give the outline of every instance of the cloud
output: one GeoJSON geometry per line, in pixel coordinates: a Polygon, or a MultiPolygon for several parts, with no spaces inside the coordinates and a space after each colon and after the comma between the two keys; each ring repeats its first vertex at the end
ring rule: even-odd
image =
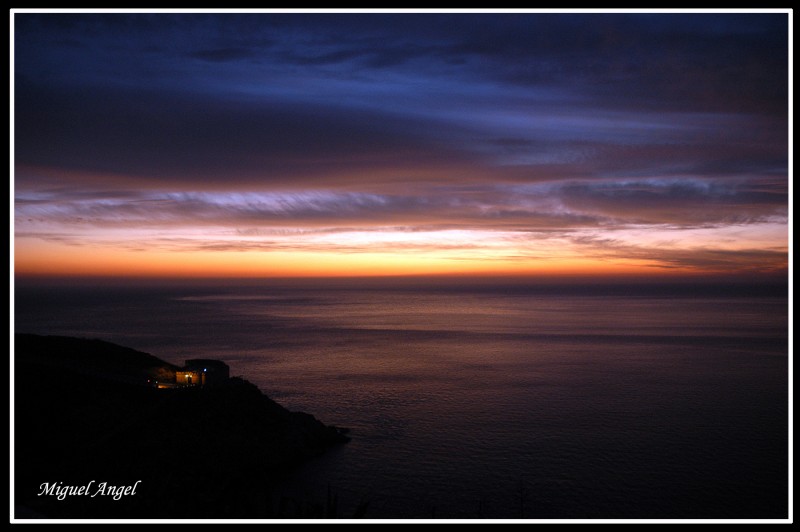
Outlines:
{"type": "Polygon", "coordinates": [[[758,180],[748,181],[736,181],[721,179],[674,179],[611,180],[598,182],[568,182],[559,186],[558,194],[567,208],[588,214],[607,217],[619,223],[638,224],[669,224],[675,226],[694,226],[706,224],[722,224],[759,222],[768,219],[781,218],[785,220],[788,213],[788,192],[780,187],[758,187],[758,180]]]}
{"type": "Polygon", "coordinates": [[[680,177],[708,176],[746,178],[785,173],[788,166],[786,132],[768,120],[734,115],[681,114],[676,116],[627,113],[570,114],[565,109],[534,112],[530,121],[520,114],[488,110],[463,115],[433,111],[428,116],[406,115],[371,107],[303,102],[283,99],[223,98],[205,95],[119,89],[61,90],[34,88],[24,84],[16,100],[16,161],[20,183],[35,178],[26,168],[37,168],[64,176],[72,171],[81,182],[93,173],[98,185],[121,179],[155,189],[192,187],[196,190],[334,188],[364,192],[415,187],[418,182],[469,183],[553,181],[558,179],[680,177]]]}
{"type": "Polygon", "coordinates": [[[217,48],[213,49],[204,49],[189,53],[188,57],[205,61],[214,62],[219,62],[236,61],[244,59],[249,59],[255,57],[256,53],[253,49],[245,48],[217,48]]]}
{"type": "MultiPolygon", "coordinates": [[[[14,101],[15,220],[19,237],[135,246],[193,246],[207,251],[292,246],[277,230],[302,239],[299,245],[351,253],[367,249],[422,251],[436,248],[410,236],[461,230],[497,237],[518,250],[486,247],[503,260],[538,258],[541,244],[573,246],[600,260],[634,258],[668,267],[720,268],[781,262],[777,228],[788,223],[788,30],[786,14],[585,14],[322,14],[62,15],[15,14],[14,101]],[[739,256],[709,244],[665,244],[662,249],[618,236],[632,228],[658,232],[725,231],[735,226],[751,236],[768,225],[761,249],[754,238],[739,243],[739,256]],[[320,240],[353,232],[403,235],[393,242],[354,245],[320,240]],[[606,241],[579,239],[600,230],[617,236],[606,241]],[[113,236],[124,229],[136,234],[129,240],[113,236]]],[[[459,241],[464,258],[478,251],[459,241]]]]}
{"type": "Polygon", "coordinates": [[[788,266],[788,248],[780,246],[771,247],[730,249],[720,245],[682,245],[678,242],[652,242],[648,244],[635,244],[618,238],[579,234],[571,238],[574,244],[582,248],[586,256],[606,260],[636,260],[650,262],[653,268],[726,272],[757,272],[766,273],[784,271],[788,266]]]}
{"type": "Polygon", "coordinates": [[[199,187],[219,185],[226,186],[287,184],[297,180],[305,181],[346,179],[348,173],[359,179],[369,176],[377,180],[387,172],[397,177],[427,171],[469,158],[438,140],[437,128],[430,123],[371,111],[283,102],[242,102],[175,94],[117,90],[77,91],[54,91],[25,88],[16,92],[16,163],[140,178],[157,187],[162,182],[178,182],[199,187]]]}
{"type": "Polygon", "coordinates": [[[54,43],[69,40],[81,46],[67,63],[50,62],[51,70],[63,71],[63,76],[104,76],[110,81],[123,76],[126,84],[149,79],[154,63],[173,66],[173,75],[190,75],[195,82],[204,65],[196,65],[197,71],[179,63],[187,55],[219,68],[223,63],[248,62],[251,76],[260,79],[263,71],[291,73],[301,68],[317,79],[333,76],[366,77],[396,74],[422,76],[420,81],[447,78],[462,84],[481,82],[527,88],[546,86],[578,91],[596,100],[599,107],[699,111],[727,111],[784,113],[787,99],[788,23],[786,14],[552,14],[433,14],[235,14],[30,14],[16,14],[16,38],[22,73],[38,71],[54,52],[54,43]],[[128,59],[124,67],[103,59],[109,49],[128,59]],[[257,59],[264,71],[252,70],[252,59],[257,59]],[[138,60],[145,49],[151,52],[147,61],[138,60]],[[79,60],[81,56],[96,60],[92,63],[79,60]]]}
{"type": "Polygon", "coordinates": [[[557,179],[751,174],[787,171],[787,40],[783,15],[535,15],[525,14],[311,15],[285,14],[85,15],[19,14],[15,30],[15,155],[18,166],[141,180],[144,188],[176,183],[202,188],[340,185],[434,180],[537,181],[557,179]]]}
{"type": "Polygon", "coordinates": [[[62,197],[59,193],[33,195],[16,203],[15,216],[20,224],[27,220],[57,224],[87,223],[100,227],[170,227],[198,225],[269,227],[326,227],[344,225],[363,228],[404,225],[408,227],[463,227],[544,229],[576,225],[596,225],[598,220],[578,214],[555,211],[546,201],[530,198],[522,201],[495,191],[484,190],[465,197],[449,194],[446,188],[415,195],[386,195],[329,191],[310,191],[255,193],[198,193],[180,192],[127,194],[105,197],[96,197],[90,193],[62,197]]]}
{"type": "Polygon", "coordinates": [[[89,224],[99,227],[156,227],[203,226],[264,228],[285,227],[306,228],[403,226],[409,228],[473,228],[483,230],[523,231],[552,231],[581,228],[604,228],[608,230],[629,226],[708,227],[786,221],[788,213],[788,192],[768,180],[682,179],[664,179],[559,181],[519,185],[464,185],[441,183],[415,187],[414,193],[378,192],[369,193],[335,189],[305,189],[261,192],[133,191],[108,192],[57,188],[46,192],[18,192],[14,215],[18,223],[89,224]]]}

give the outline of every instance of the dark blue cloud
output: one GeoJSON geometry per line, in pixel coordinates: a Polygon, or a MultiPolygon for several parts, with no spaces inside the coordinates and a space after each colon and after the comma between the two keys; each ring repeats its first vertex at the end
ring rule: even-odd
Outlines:
{"type": "Polygon", "coordinates": [[[172,92],[139,91],[111,89],[61,90],[41,89],[17,85],[15,138],[17,142],[16,159],[18,164],[61,168],[144,179],[154,185],[246,187],[293,183],[312,184],[321,180],[325,186],[337,186],[337,181],[350,179],[348,173],[373,171],[373,175],[390,170],[403,177],[421,166],[429,169],[452,164],[462,164],[470,157],[439,141],[431,122],[368,110],[285,102],[227,100],[172,92]]]}
{"type": "Polygon", "coordinates": [[[598,100],[598,104],[619,106],[644,105],[665,109],[718,109],[736,104],[738,112],[761,109],[784,110],[787,94],[788,27],[786,15],[774,14],[298,14],[16,14],[17,73],[23,75],[41,73],[41,66],[56,72],[62,82],[99,77],[149,85],[152,67],[172,67],[174,77],[204,78],[227,72],[201,65],[181,64],[187,56],[218,63],[257,62],[265,73],[288,75],[296,68],[304,68],[312,77],[400,74],[426,79],[438,76],[460,82],[518,83],[525,87],[545,85],[577,90],[598,100]]]}
{"type": "MultiPolygon", "coordinates": [[[[711,223],[735,219],[761,219],[785,212],[788,196],[788,16],[782,14],[16,14],[14,18],[14,86],[16,186],[21,193],[70,190],[109,196],[133,189],[146,192],[334,190],[343,203],[307,204],[285,212],[225,208],[219,217],[265,219],[284,217],[353,221],[358,217],[435,224],[496,223],[523,228],[595,223],[613,219],[651,223],[711,223]],[[548,205],[513,200],[502,187],[547,184],[548,205]],[[359,193],[384,198],[383,203],[358,203],[359,193]]],[[[209,212],[210,206],[183,202],[185,211],[209,212]]]]}
{"type": "Polygon", "coordinates": [[[187,54],[191,58],[212,62],[217,62],[236,61],[256,57],[256,53],[253,49],[240,47],[238,48],[223,48],[203,49],[187,54]]]}

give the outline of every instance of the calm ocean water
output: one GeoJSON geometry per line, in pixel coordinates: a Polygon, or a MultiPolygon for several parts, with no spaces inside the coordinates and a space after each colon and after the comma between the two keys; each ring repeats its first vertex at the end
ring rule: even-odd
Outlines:
{"type": "Polygon", "coordinates": [[[279,481],[279,494],[323,501],[329,487],[338,497],[341,513],[346,516],[362,501],[369,501],[368,518],[786,518],[788,510],[788,300],[786,295],[750,291],[694,290],[660,287],[583,289],[579,287],[404,289],[257,286],[153,287],[42,287],[16,286],[15,331],[99,338],[142,350],[176,363],[195,357],[219,358],[287,408],[310,412],[324,422],[350,428],[352,440],[279,481]]]}

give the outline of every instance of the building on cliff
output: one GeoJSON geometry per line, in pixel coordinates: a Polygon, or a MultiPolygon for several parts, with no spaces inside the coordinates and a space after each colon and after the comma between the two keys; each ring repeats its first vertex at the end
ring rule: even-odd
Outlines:
{"type": "Polygon", "coordinates": [[[177,386],[214,386],[226,382],[230,377],[228,365],[221,361],[209,359],[192,359],[186,361],[184,367],[176,370],[175,375],[175,381],[177,386]]]}

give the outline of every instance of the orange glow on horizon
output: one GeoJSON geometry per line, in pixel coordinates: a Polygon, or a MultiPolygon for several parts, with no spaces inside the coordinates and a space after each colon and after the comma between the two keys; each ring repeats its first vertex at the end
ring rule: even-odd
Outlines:
{"type": "Polygon", "coordinates": [[[620,229],[605,237],[589,231],[554,235],[492,230],[399,231],[395,230],[307,232],[292,229],[246,235],[223,228],[212,230],[187,227],[146,230],[139,228],[94,228],[83,234],[77,231],[56,237],[23,235],[14,240],[16,274],[32,276],[173,277],[197,278],[210,277],[361,277],[439,275],[606,276],[673,276],[722,273],[774,273],[788,269],[788,251],[781,226],[766,225],[749,228],[747,233],[739,228],[688,231],[620,229]]]}
{"type": "Polygon", "coordinates": [[[660,268],[650,260],[604,260],[585,258],[505,260],[501,259],[462,259],[379,253],[340,254],[327,252],[242,252],[236,251],[206,252],[126,251],[63,246],[33,250],[24,245],[16,244],[15,270],[17,274],[37,276],[184,277],[191,278],[214,277],[329,277],[423,275],[521,275],[546,276],[595,275],[604,276],[627,275],[676,275],[698,273],[698,269],[684,268],[660,268]]]}

